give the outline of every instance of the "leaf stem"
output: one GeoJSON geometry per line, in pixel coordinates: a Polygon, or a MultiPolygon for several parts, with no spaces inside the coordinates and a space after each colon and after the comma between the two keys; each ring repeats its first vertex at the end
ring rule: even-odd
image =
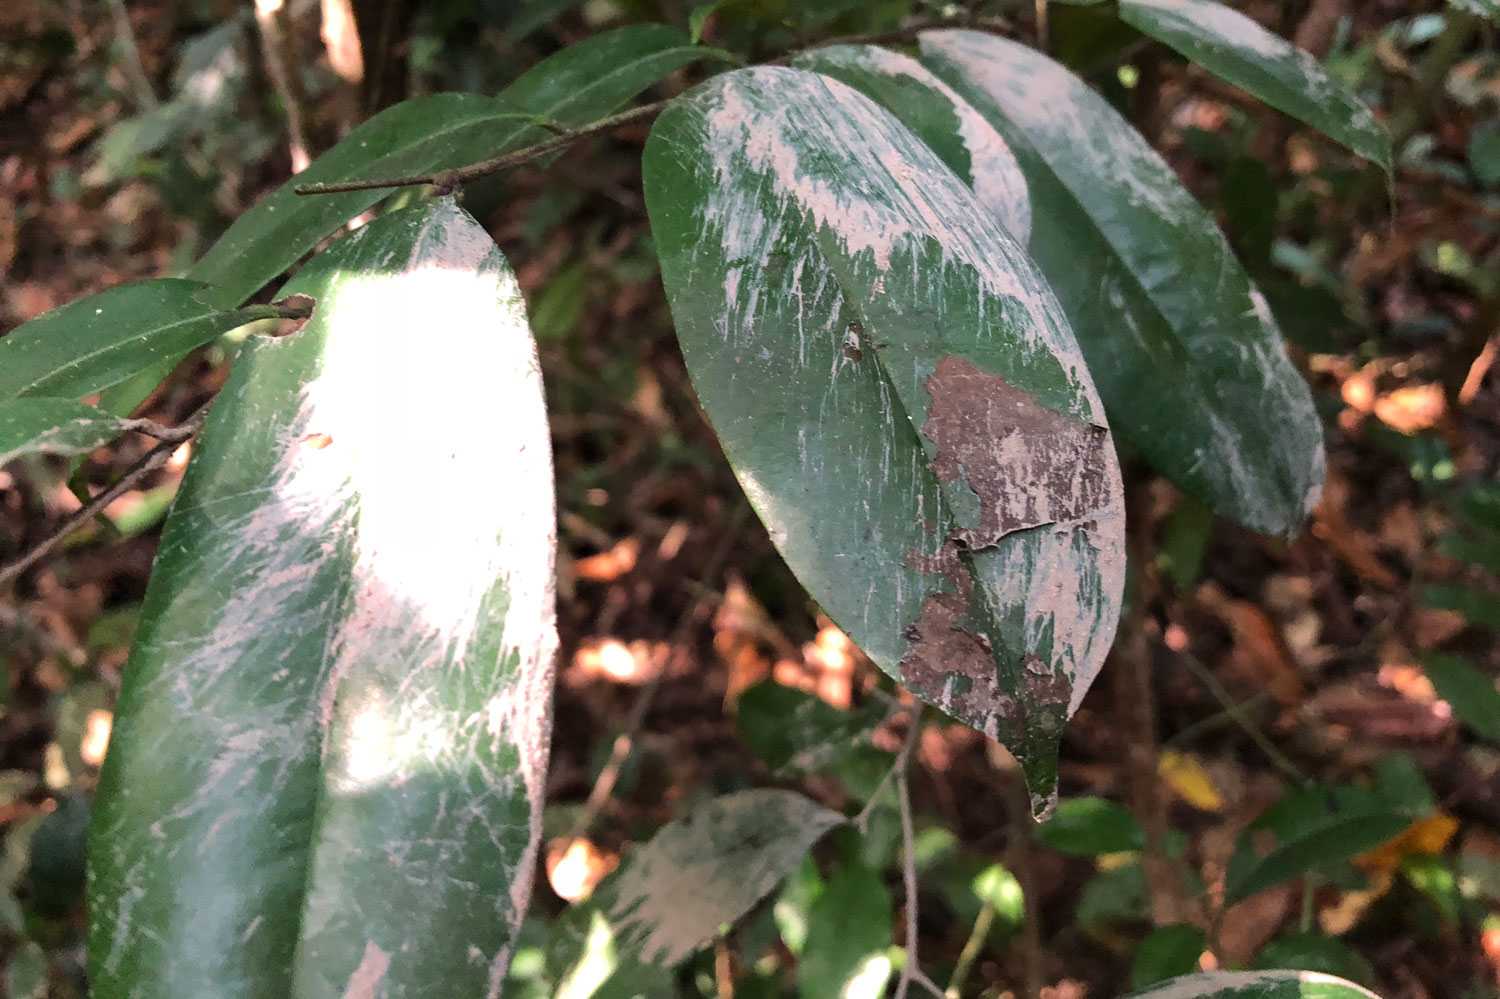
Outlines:
{"type": "Polygon", "coordinates": [[[908,729],[891,767],[887,771],[876,788],[852,822],[862,835],[866,832],[870,817],[883,794],[889,785],[907,770],[910,757],[921,729],[922,705],[916,704],[909,709],[908,729]]]}
{"type": "Polygon", "coordinates": [[[947,999],[960,999],[963,987],[988,935],[996,911],[992,902],[985,900],[957,961],[944,994],[947,999]]]}
{"type": "MultiPolygon", "coordinates": [[[[582,139],[655,118],[676,98],[668,98],[605,117],[575,129],[561,129],[553,122],[541,126],[557,132],[553,137],[532,145],[465,166],[394,178],[304,184],[293,188],[298,195],[321,195],[404,187],[430,185],[443,194],[451,193],[467,183],[529,163],[564,149],[582,139]]],[[[843,44],[911,43],[921,31],[939,28],[967,28],[1005,34],[1011,30],[1010,23],[998,17],[918,18],[896,32],[838,37],[810,44],[761,65],[782,64],[795,52],[843,44]]]]}

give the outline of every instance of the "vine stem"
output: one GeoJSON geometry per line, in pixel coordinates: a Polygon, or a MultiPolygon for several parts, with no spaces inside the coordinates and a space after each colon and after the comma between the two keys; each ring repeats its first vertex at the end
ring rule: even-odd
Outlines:
{"type": "Polygon", "coordinates": [[[54,532],[20,558],[0,569],[0,587],[4,587],[60,546],[64,540],[97,515],[116,498],[133,488],[149,474],[167,463],[174,452],[200,429],[211,405],[207,403],[181,424],[171,429],[154,425],[149,431],[143,427],[132,427],[161,441],[130,466],[118,480],[76,511],[54,532]]]}
{"type": "MultiPolygon", "coordinates": [[[[566,130],[541,142],[465,166],[394,178],[303,184],[293,188],[298,195],[323,195],[414,186],[432,185],[441,193],[451,193],[467,183],[526,164],[560,151],[583,139],[655,118],[676,98],[668,98],[605,117],[576,129],[566,130]]],[[[892,44],[913,42],[921,31],[943,28],[966,28],[1004,34],[1012,29],[1009,23],[1001,18],[964,16],[956,18],[921,18],[894,32],[839,37],[811,44],[795,51],[812,50],[838,44],[892,44]]],[[[760,64],[773,65],[784,63],[794,52],[760,64]]]]}

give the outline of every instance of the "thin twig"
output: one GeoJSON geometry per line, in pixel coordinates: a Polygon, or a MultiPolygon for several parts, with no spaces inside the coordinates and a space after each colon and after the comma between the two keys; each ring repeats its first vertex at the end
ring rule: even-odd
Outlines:
{"type": "Polygon", "coordinates": [[[910,706],[907,732],[891,766],[883,776],[879,784],[852,822],[862,835],[867,831],[868,822],[879,800],[889,785],[907,770],[909,759],[921,731],[921,704],[910,706]]]}
{"type": "MultiPolygon", "coordinates": [[[[609,116],[575,129],[559,131],[554,137],[524,148],[501,154],[466,166],[395,178],[305,184],[293,188],[298,195],[318,195],[430,185],[447,194],[470,182],[529,163],[566,148],[579,140],[651,119],[660,114],[675,98],[669,98],[609,116]]],[[[897,32],[839,37],[813,43],[797,51],[811,50],[838,44],[867,44],[913,42],[922,30],[959,27],[1001,33],[1011,31],[1011,25],[1002,19],[966,17],[956,18],[925,18],[916,20],[897,32]]],[[[762,65],[776,65],[790,58],[789,53],[762,65]]],[[[543,126],[555,131],[557,126],[548,124],[543,126]]]]}
{"type": "Polygon", "coordinates": [[[1043,952],[1040,921],[1040,894],[1035,873],[1032,848],[1035,829],[1031,808],[1031,799],[1024,774],[1017,764],[1012,769],[1007,787],[1009,798],[1007,809],[1009,821],[1009,861],[1012,873],[1021,888],[1023,907],[1023,919],[1018,944],[1021,950],[1023,982],[1021,994],[1023,999],[1039,999],[1043,986],[1043,952]]]}
{"type": "Polygon", "coordinates": [[[1220,704],[1224,711],[1251,739],[1264,752],[1271,763],[1294,783],[1304,787],[1311,784],[1311,778],[1276,747],[1245,712],[1244,705],[1236,701],[1214,674],[1194,656],[1185,652],[1177,652],[1178,659],[1187,665],[1220,704]]]}
{"type": "Polygon", "coordinates": [[[0,631],[9,631],[32,644],[40,653],[59,657],[75,667],[82,666],[87,660],[87,651],[76,645],[64,642],[51,632],[37,624],[25,611],[0,603],[0,631]]]}
{"type": "Polygon", "coordinates": [[[295,192],[300,195],[316,195],[412,186],[431,185],[444,192],[450,192],[465,184],[489,175],[522,165],[566,148],[581,139],[653,118],[669,104],[671,100],[662,100],[610,116],[580,128],[564,132],[534,145],[462,167],[397,178],[309,184],[296,187],[295,192]]]}
{"type": "Polygon", "coordinates": [[[53,533],[16,561],[0,569],[0,587],[4,587],[55,550],[70,536],[90,521],[115,499],[132,489],[149,474],[164,465],[183,442],[199,429],[206,417],[210,405],[206,404],[180,426],[169,430],[162,428],[164,435],[159,443],[129,467],[118,480],[76,511],[53,533]]]}
{"type": "Polygon", "coordinates": [[[917,886],[914,857],[914,835],[908,782],[903,759],[903,765],[896,775],[903,843],[903,883],[905,896],[906,954],[896,993],[896,999],[905,999],[918,962],[918,919],[917,886]]]}
{"type": "Polygon", "coordinates": [[[260,35],[263,58],[268,77],[282,104],[286,116],[291,167],[293,174],[302,171],[310,162],[300,101],[295,83],[294,68],[288,66],[285,49],[284,0],[255,0],[255,18],[260,35]]]}
{"type": "MultiPolygon", "coordinates": [[[[898,980],[895,999],[906,999],[910,985],[914,980],[938,999],[945,999],[943,990],[920,970],[918,952],[918,917],[919,913],[914,841],[915,837],[908,779],[909,748],[899,760],[901,767],[895,771],[899,803],[903,845],[903,883],[905,902],[906,957],[898,980]]],[[[903,748],[915,742],[909,737],[903,748]]]]}
{"type": "Polygon", "coordinates": [[[124,55],[124,67],[138,101],[144,108],[155,109],[161,105],[145,71],[134,32],[124,0],[109,0],[109,6],[124,55]]]}

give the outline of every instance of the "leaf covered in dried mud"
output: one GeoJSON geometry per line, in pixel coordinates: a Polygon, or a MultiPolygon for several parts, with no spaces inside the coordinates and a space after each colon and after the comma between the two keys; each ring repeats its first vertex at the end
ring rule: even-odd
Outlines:
{"type": "Polygon", "coordinates": [[[515,276],[483,229],[446,198],[376,219],[311,261],[289,289],[317,299],[314,315],[298,334],[251,340],[215,404],[166,526],[119,699],[109,754],[101,776],[89,869],[90,959],[95,995],[168,999],[417,995],[438,981],[453,995],[496,995],[504,976],[535,870],[549,729],[553,646],[553,483],[539,369],[515,276]]]}
{"type": "Polygon", "coordinates": [[[1033,227],[1027,249],[1055,289],[1105,401],[1115,433],[1132,443],[1163,475],[1222,515],[1267,534],[1295,534],[1320,497],[1325,465],[1322,430],[1307,384],[1287,357],[1274,318],[1214,221],[1131,124],[1067,68],[1024,45],[982,32],[939,29],[921,34],[921,60],[1001,132],[1025,174],[1034,211],[1048,223],[1033,227]]]}
{"type": "Polygon", "coordinates": [[[1010,234],[939,157],[889,113],[837,80],[797,69],[763,68],[722,74],[675,102],[656,123],[644,157],[647,202],[674,318],[694,386],[744,488],[791,568],[821,605],[885,670],[920,696],[1008,746],[1023,762],[1039,809],[1053,796],[1059,732],[1097,672],[1113,636],[1123,582],[1123,510],[1119,472],[1101,407],[1066,320],[1042,277],[1010,234]]]}

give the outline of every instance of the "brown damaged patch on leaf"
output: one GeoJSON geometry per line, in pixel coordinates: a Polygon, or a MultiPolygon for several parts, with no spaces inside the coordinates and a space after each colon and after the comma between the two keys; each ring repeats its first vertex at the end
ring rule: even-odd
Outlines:
{"type": "Polygon", "coordinates": [[[1027,729],[1060,730],[1073,692],[1071,684],[1030,651],[1023,655],[1019,702],[1002,687],[992,643],[987,635],[966,630],[963,624],[970,612],[976,589],[965,562],[964,550],[950,539],[935,556],[914,556],[913,563],[920,572],[944,575],[955,590],[926,597],[919,618],[904,633],[913,644],[898,665],[904,683],[917,695],[1014,747],[1023,744],[1027,729]]]}
{"type": "Polygon", "coordinates": [[[975,585],[961,558],[960,549],[950,540],[933,556],[914,559],[919,572],[943,574],[954,586],[954,592],[933,594],[924,600],[919,618],[904,634],[913,644],[898,665],[904,683],[921,697],[966,720],[994,714],[1014,715],[1014,701],[999,688],[995,662],[989,637],[964,630],[959,624],[968,613],[975,585]]]}
{"type": "Polygon", "coordinates": [[[1111,503],[1111,451],[1108,430],[1044,407],[1030,394],[954,355],[943,356],[925,385],[931,401],[921,432],[937,447],[931,470],[946,484],[958,483],[972,490],[980,502],[980,523],[962,528],[953,535],[971,548],[991,547],[1009,532],[1054,523],[1086,520],[1111,503]]]}

